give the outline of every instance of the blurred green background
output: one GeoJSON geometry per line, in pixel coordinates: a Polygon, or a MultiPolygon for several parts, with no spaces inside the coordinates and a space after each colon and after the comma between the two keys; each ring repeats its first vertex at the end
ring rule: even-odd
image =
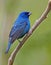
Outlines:
{"type": "MultiPolygon", "coordinates": [[[[28,11],[32,12],[32,15],[30,16],[31,26],[33,25],[35,20],[38,19],[45,9],[47,5],[48,1],[49,0],[0,0],[0,35],[1,33],[0,38],[0,65],[7,65],[8,61],[8,59],[10,55],[15,48],[18,44],[18,41],[15,41],[10,50],[8,54],[5,54],[6,46],[7,48],[8,36],[13,23],[19,14],[20,12],[24,11],[28,11]]],[[[35,31],[32,35],[26,42],[23,46],[18,53],[16,57],[13,65],[51,65],[51,11],[48,15],[48,18],[44,20],[41,24],[35,31]]]]}

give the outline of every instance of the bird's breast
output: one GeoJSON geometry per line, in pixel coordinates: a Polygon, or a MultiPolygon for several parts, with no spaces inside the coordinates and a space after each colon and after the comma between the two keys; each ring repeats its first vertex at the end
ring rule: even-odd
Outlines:
{"type": "Polygon", "coordinates": [[[30,22],[28,21],[23,33],[25,34],[28,33],[28,32],[30,28],[30,22]]]}

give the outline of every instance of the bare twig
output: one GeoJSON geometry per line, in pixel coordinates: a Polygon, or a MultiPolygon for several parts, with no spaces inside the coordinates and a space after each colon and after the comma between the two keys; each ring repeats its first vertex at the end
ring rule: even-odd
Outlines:
{"type": "Polygon", "coordinates": [[[39,19],[36,20],[34,25],[32,27],[28,33],[19,44],[12,53],[8,60],[8,65],[13,65],[14,60],[16,55],[20,49],[26,41],[31,35],[33,32],[34,30],[35,32],[35,30],[40,24],[44,19],[46,19],[48,14],[51,9],[51,0],[49,0],[48,3],[48,4],[45,10],[42,14],[39,19]]]}

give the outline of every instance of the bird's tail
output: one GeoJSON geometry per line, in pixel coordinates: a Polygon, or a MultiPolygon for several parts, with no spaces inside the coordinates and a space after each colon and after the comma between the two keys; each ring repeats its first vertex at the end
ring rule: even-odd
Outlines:
{"type": "Polygon", "coordinates": [[[8,42],[8,45],[5,52],[7,54],[10,48],[12,43],[8,42]]]}

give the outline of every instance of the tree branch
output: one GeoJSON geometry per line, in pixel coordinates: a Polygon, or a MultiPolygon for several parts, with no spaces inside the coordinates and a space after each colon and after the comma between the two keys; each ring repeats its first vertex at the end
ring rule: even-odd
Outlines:
{"type": "Polygon", "coordinates": [[[45,10],[40,17],[41,18],[38,18],[35,22],[35,23],[29,31],[28,33],[19,44],[12,53],[8,60],[8,65],[13,65],[14,60],[16,55],[20,49],[29,37],[32,35],[33,31],[35,31],[35,30],[40,24],[43,20],[47,18],[47,16],[51,9],[51,0],[49,0],[48,3],[48,4],[45,10]]]}

